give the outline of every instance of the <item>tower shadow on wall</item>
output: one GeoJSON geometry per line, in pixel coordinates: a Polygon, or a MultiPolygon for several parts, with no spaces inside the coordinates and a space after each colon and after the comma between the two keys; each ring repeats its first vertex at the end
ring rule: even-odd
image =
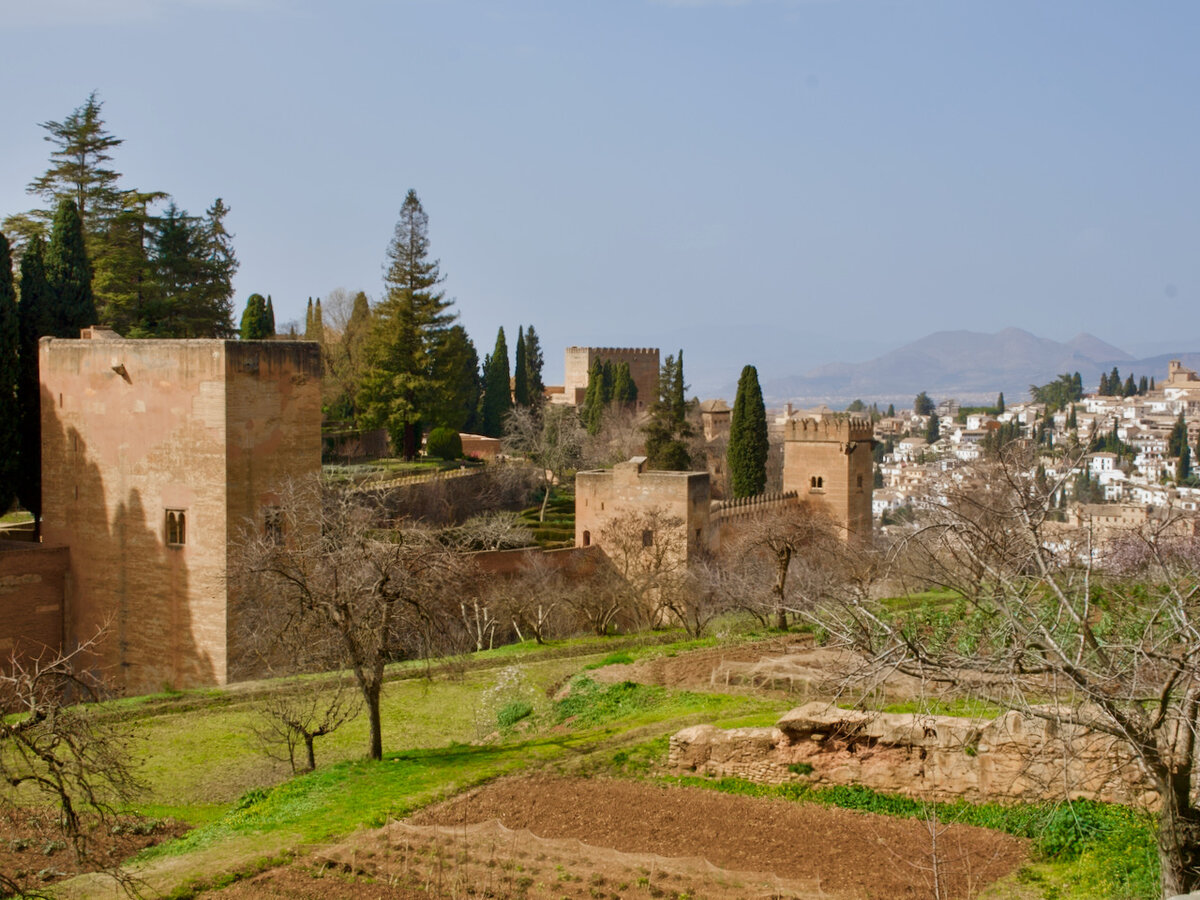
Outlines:
{"type": "MultiPolygon", "coordinates": [[[[117,692],[142,693],[217,682],[217,673],[210,654],[197,642],[197,631],[203,624],[194,620],[191,605],[187,546],[168,547],[160,510],[146,507],[139,489],[107,485],[83,438],[75,428],[47,427],[43,418],[43,444],[48,458],[68,460],[62,471],[50,472],[43,486],[43,506],[46,513],[46,540],[69,545],[69,585],[64,620],[64,644],[68,652],[102,632],[94,663],[95,673],[117,692]]],[[[43,405],[54,401],[43,391],[43,405]]]]}

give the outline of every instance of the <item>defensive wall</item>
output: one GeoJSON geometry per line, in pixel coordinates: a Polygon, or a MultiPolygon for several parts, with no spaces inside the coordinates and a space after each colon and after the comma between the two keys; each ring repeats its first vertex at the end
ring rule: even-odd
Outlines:
{"type": "Polygon", "coordinates": [[[786,713],[774,727],[723,729],[710,725],[692,726],[670,737],[668,767],[675,772],[739,778],[770,784],[800,782],[817,785],[862,785],[877,791],[939,801],[966,798],[973,801],[1036,801],[1081,798],[1156,806],[1157,794],[1117,738],[1011,711],[993,720],[917,714],[892,714],[845,710],[817,700],[786,713]]]}
{"type": "Polygon", "coordinates": [[[564,402],[577,406],[582,405],[588,385],[590,368],[595,361],[625,362],[629,364],[630,372],[638,391],[637,410],[645,410],[658,395],[659,364],[659,350],[655,348],[612,348],[571,346],[565,349],[564,385],[562,395],[554,394],[552,398],[553,402],[564,402]]]}
{"type": "Polygon", "coordinates": [[[800,495],[795,491],[765,493],[750,497],[732,499],[725,501],[712,501],[710,513],[710,524],[718,546],[733,539],[739,527],[752,519],[788,508],[798,501],[800,495]]]}
{"type": "Polygon", "coordinates": [[[245,528],[262,528],[277,499],[272,492],[285,479],[315,475],[321,466],[319,345],[299,341],[124,340],[99,328],[87,340],[41,339],[39,350],[42,396],[43,539],[70,548],[62,637],[66,649],[90,638],[102,625],[108,629],[97,660],[115,687],[132,692],[224,683],[233,677],[228,663],[238,630],[239,605],[228,597],[226,583],[231,556],[245,528]]]}
{"type": "Polygon", "coordinates": [[[9,658],[15,655],[19,662],[26,663],[45,652],[57,653],[63,645],[63,616],[69,553],[68,548],[61,545],[0,540],[0,670],[4,669],[9,658]]]}
{"type": "MultiPolygon", "coordinates": [[[[656,510],[678,523],[675,527],[681,532],[678,544],[689,558],[709,547],[711,541],[710,526],[711,491],[708,472],[682,472],[647,470],[645,457],[635,457],[608,470],[577,472],[575,505],[576,548],[601,544],[605,527],[615,518],[630,514],[643,514],[656,510]]],[[[643,539],[653,541],[658,537],[650,534],[643,539]]]]}

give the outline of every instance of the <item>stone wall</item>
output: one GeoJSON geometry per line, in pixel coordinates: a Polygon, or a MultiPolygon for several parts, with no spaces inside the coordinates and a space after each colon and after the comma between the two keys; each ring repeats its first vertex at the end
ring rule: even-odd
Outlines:
{"type": "Polygon", "coordinates": [[[1156,795],[1120,743],[1113,738],[1012,712],[993,720],[924,715],[871,713],[842,709],[815,701],[791,711],[770,728],[719,729],[707,724],[682,730],[670,738],[668,765],[675,772],[742,778],[761,783],[803,782],[818,785],[862,785],[877,791],[934,800],[1025,801],[1087,798],[1115,802],[1156,803],[1156,795]]]}
{"type": "Polygon", "coordinates": [[[22,663],[46,651],[56,653],[63,647],[63,623],[65,584],[69,555],[67,548],[60,545],[38,544],[0,540],[0,669],[4,668],[13,653],[22,663]]]}

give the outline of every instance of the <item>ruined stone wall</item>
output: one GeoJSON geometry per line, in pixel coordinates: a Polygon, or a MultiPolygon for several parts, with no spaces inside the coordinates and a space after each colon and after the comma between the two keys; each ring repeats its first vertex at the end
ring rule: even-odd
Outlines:
{"type": "Polygon", "coordinates": [[[656,508],[667,515],[681,520],[689,556],[708,547],[712,538],[709,519],[711,502],[708,472],[674,472],[645,470],[644,458],[637,458],[608,470],[581,472],[576,475],[576,547],[600,545],[603,528],[613,518],[629,512],[644,513],[656,508]]]}
{"type": "Polygon", "coordinates": [[[0,670],[4,667],[12,653],[23,662],[35,658],[44,652],[57,653],[63,648],[63,623],[66,573],[69,561],[68,549],[62,545],[35,544],[22,542],[0,541],[0,670]]]}
{"type": "Polygon", "coordinates": [[[873,462],[872,456],[873,430],[868,419],[797,418],[786,421],[784,433],[783,491],[797,491],[801,498],[811,500],[825,507],[838,525],[850,535],[870,536],[872,527],[873,462]]]}
{"type": "Polygon", "coordinates": [[[659,370],[659,350],[655,348],[604,348],[571,346],[565,350],[564,392],[569,401],[578,405],[586,392],[590,367],[594,361],[627,362],[638,391],[638,410],[646,409],[657,397],[659,370]]]}
{"type": "Polygon", "coordinates": [[[994,720],[906,714],[865,713],[813,702],[789,712],[772,728],[719,729],[710,725],[693,726],[671,737],[668,764],[673,771],[742,778],[762,783],[802,782],[818,785],[863,785],[877,791],[933,800],[964,798],[972,800],[1029,801],[1083,798],[1154,805],[1158,797],[1117,739],[1011,712],[994,720]]]}

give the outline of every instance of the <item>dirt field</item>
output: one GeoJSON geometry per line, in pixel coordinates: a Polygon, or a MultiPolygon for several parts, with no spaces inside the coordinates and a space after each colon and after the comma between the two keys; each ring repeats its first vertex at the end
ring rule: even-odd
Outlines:
{"type": "Polygon", "coordinates": [[[933,898],[935,859],[941,898],[966,898],[1019,866],[1027,854],[1023,841],[976,828],[935,826],[924,823],[769,800],[730,796],[698,789],[670,788],[635,782],[539,777],[506,779],[465,794],[422,812],[411,821],[360,834],[341,844],[264,873],[220,893],[221,898],[444,898],[707,898],[764,897],[823,898],[933,898]]]}

